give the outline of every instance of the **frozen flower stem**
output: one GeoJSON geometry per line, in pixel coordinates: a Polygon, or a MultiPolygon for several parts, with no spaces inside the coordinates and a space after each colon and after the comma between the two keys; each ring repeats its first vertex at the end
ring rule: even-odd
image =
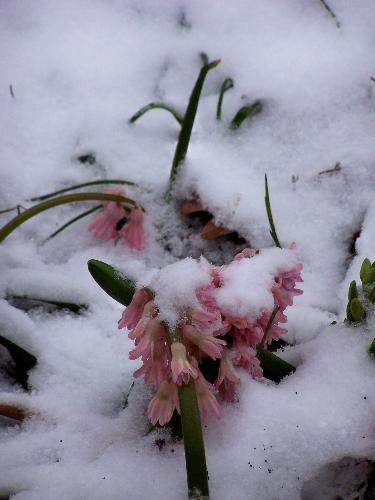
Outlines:
{"type": "Polygon", "coordinates": [[[135,205],[134,200],[123,196],[103,193],[96,193],[91,192],[87,193],[84,193],[65,195],[48,200],[34,206],[26,210],[14,218],[0,229],[0,243],[19,226],[34,216],[44,211],[57,206],[74,202],[105,200],[110,201],[125,202],[131,205],[135,205]]]}
{"type": "Polygon", "coordinates": [[[220,62],[220,60],[215,60],[210,63],[205,64],[201,69],[197,80],[190,96],[189,102],[184,117],[181,129],[176,147],[171,169],[170,173],[168,189],[166,195],[166,201],[169,202],[171,201],[173,185],[178,173],[179,168],[184,160],[188,149],[192,130],[198,106],[200,96],[205,79],[209,71],[217,66],[220,62]]]}
{"type": "Polygon", "coordinates": [[[129,120],[130,123],[134,123],[142,116],[147,112],[153,109],[161,109],[167,111],[173,115],[173,116],[180,125],[182,125],[183,121],[183,116],[180,115],[172,106],[165,104],[161,102],[152,102],[139,109],[129,120]]]}

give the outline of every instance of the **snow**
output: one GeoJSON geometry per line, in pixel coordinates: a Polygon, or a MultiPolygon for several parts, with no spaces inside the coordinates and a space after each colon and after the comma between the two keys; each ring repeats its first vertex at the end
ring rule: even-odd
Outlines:
{"type": "MultiPolygon", "coordinates": [[[[252,260],[239,261],[232,295],[221,298],[238,302],[247,278],[260,284],[251,292],[256,308],[269,299],[261,285],[267,277],[258,263],[269,254],[272,265],[279,266],[272,246],[264,204],[264,172],[268,177],[274,220],[282,246],[297,242],[296,258],[303,263],[303,295],[295,298],[295,305],[287,310],[290,347],[279,353],[298,368],[278,385],[242,377],[239,403],[226,407],[220,422],[208,421],[205,438],[211,493],[214,500],[299,499],[303,484],[328,464],[346,456],[374,459],[374,363],[366,352],[374,333],[374,312],[363,327],[344,327],[347,288],[352,279],[359,281],[359,268],[365,256],[375,261],[373,196],[375,151],[374,48],[375,9],[371,1],[328,0],[340,22],[340,30],[318,0],[189,1],[67,0],[63,2],[1,2],[0,7],[0,170],[0,209],[17,205],[30,206],[29,197],[100,178],[126,178],[140,184],[125,190],[146,207],[148,248],[140,255],[121,244],[96,241],[87,230],[88,219],[83,219],[49,242],[43,240],[68,219],[86,209],[87,204],[54,208],[26,222],[0,245],[0,333],[37,355],[38,363],[29,375],[30,392],[23,391],[1,368],[0,404],[18,403],[38,413],[20,426],[1,421],[0,494],[16,500],[85,499],[185,499],[186,481],[182,443],[172,441],[166,432],[150,433],[145,410],[151,391],[137,380],[123,409],[137,363],[127,360],[132,344],[116,326],[123,308],[103,293],[86,270],[90,257],[108,262],[143,286],[152,282],[159,287],[160,305],[171,322],[174,308],[194,302],[193,289],[205,281],[206,261],[179,261],[182,256],[227,265],[240,248],[231,242],[202,242],[197,222],[182,221],[178,214],[178,202],[194,193],[215,216],[217,222],[237,231],[254,248],[267,248],[252,260]],[[166,111],[152,110],[130,126],[128,118],[147,102],[164,100],[183,112],[200,67],[199,52],[223,62],[207,76],[186,161],[175,189],[176,202],[166,207],[163,201],[179,127],[166,111]],[[18,310],[5,300],[11,293],[88,304],[88,309],[78,315],[66,311],[18,310]],[[236,111],[246,102],[262,98],[265,109],[235,132],[227,128],[236,111]],[[215,120],[217,96],[222,81],[230,75],[235,86],[224,95],[222,121],[215,120]],[[76,157],[89,152],[96,154],[97,164],[81,164],[76,157]],[[350,251],[352,239],[359,230],[354,259],[350,251]],[[163,449],[154,446],[156,438],[167,440],[163,449]]],[[[2,226],[15,214],[0,214],[2,226]]]]}

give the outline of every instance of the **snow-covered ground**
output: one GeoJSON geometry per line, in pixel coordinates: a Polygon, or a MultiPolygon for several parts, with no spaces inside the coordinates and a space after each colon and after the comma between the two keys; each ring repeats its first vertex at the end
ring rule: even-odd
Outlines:
{"type": "MultiPolygon", "coordinates": [[[[264,173],[268,175],[274,220],[283,245],[296,241],[298,259],[303,263],[304,293],[287,312],[290,346],[280,355],[297,365],[297,371],[278,384],[242,377],[239,403],[225,407],[220,421],[207,421],[205,440],[212,499],[219,500],[300,499],[302,485],[328,464],[346,457],[375,459],[374,387],[375,365],[366,352],[375,330],[372,312],[364,327],[343,327],[348,283],[357,278],[364,257],[375,260],[375,82],[375,6],[371,0],[329,0],[341,28],[317,0],[155,1],[97,0],[31,1],[0,2],[0,209],[18,205],[29,206],[28,198],[75,184],[103,178],[124,178],[140,184],[127,190],[147,208],[147,247],[143,253],[92,238],[85,218],[45,244],[43,239],[84,207],[65,206],[48,211],[22,225],[0,245],[0,333],[34,353],[39,361],[28,377],[32,392],[25,391],[1,373],[0,404],[22,404],[39,414],[20,425],[0,422],[0,497],[21,500],[184,499],[187,493],[182,442],[173,442],[165,432],[149,433],[146,408],[151,392],[138,379],[123,409],[137,363],[127,358],[132,343],[116,324],[123,310],[96,285],[87,271],[87,259],[105,260],[141,282],[155,269],[187,256],[203,256],[219,265],[231,261],[235,251],[233,243],[206,242],[179,216],[177,203],[166,207],[163,200],[179,129],[178,123],[165,111],[153,110],[131,125],[127,121],[139,108],[151,101],[166,101],[183,113],[201,64],[199,55],[202,51],[222,63],[207,75],[187,158],[175,188],[177,201],[196,193],[219,222],[237,231],[254,249],[272,246],[264,203],[264,173]],[[24,311],[11,306],[5,298],[13,294],[88,304],[88,310],[77,316],[67,312],[24,311]],[[265,109],[234,132],[227,127],[237,110],[247,101],[263,100],[265,109]],[[214,119],[219,88],[226,76],[234,79],[234,88],[225,93],[222,121],[214,119]],[[93,152],[98,160],[94,165],[79,163],[77,156],[93,152]],[[162,436],[167,444],[160,450],[154,441],[162,436]],[[356,256],[352,255],[353,238],[361,232],[355,243],[356,256]]],[[[1,226],[15,214],[0,215],[1,226]]]]}

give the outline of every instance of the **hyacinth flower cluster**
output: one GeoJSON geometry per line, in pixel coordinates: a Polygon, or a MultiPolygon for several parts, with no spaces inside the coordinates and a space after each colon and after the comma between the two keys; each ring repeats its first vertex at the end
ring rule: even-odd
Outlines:
{"type": "Polygon", "coordinates": [[[120,329],[126,327],[129,331],[128,335],[135,345],[128,355],[131,360],[140,359],[143,365],[133,373],[136,378],[143,376],[145,383],[155,387],[156,393],[148,404],[148,416],[152,424],[164,425],[170,420],[175,409],[179,412],[178,386],[189,382],[191,376],[194,380],[200,414],[203,421],[209,416],[219,418],[221,413],[219,400],[232,402],[236,401],[236,389],[240,381],[240,369],[256,379],[262,377],[262,371],[257,354],[257,347],[265,347],[288,330],[278,325],[286,323],[285,309],[293,304],[293,297],[302,293],[295,284],[301,282],[301,266],[291,249],[268,249],[258,253],[251,249],[245,249],[228,265],[219,267],[207,264],[208,268],[206,284],[198,286],[194,291],[196,306],[178,307],[176,321],[172,328],[163,318],[162,309],[158,304],[158,292],[151,291],[152,287],[142,287],[135,292],[132,302],[124,311],[118,325],[120,329]],[[206,366],[214,367],[214,381],[206,366]],[[240,287],[241,283],[247,283],[247,290],[240,287]]]}
{"type": "MultiPolygon", "coordinates": [[[[144,213],[142,208],[138,206],[129,206],[120,202],[108,201],[104,201],[102,205],[102,209],[90,224],[88,229],[96,238],[113,239],[118,238],[131,248],[139,251],[143,250],[145,245],[144,222],[144,213]]],[[[121,188],[106,188],[103,192],[108,194],[112,194],[125,196],[125,191],[121,188]]]]}

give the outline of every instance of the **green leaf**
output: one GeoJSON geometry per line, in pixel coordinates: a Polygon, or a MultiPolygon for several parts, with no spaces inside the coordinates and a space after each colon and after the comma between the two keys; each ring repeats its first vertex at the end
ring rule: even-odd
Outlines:
{"type": "Polygon", "coordinates": [[[263,104],[261,100],[257,100],[240,108],[232,120],[230,125],[230,129],[235,130],[239,128],[245,119],[249,119],[253,117],[261,112],[263,108],[263,104]]]}
{"type": "Polygon", "coordinates": [[[137,186],[137,184],[130,181],[118,179],[110,179],[108,180],[101,180],[93,181],[71,186],[60,190],[43,195],[31,198],[29,201],[43,201],[50,198],[60,194],[65,193],[69,191],[76,190],[81,188],[93,186],[98,185],[111,185],[109,184],[118,185],[124,185],[137,186]]]}
{"type": "Polygon", "coordinates": [[[11,220],[4,226],[0,230],[0,242],[2,241],[18,227],[29,219],[48,209],[64,204],[86,201],[105,201],[103,200],[115,201],[123,203],[127,203],[131,205],[135,205],[134,200],[123,196],[106,193],[96,193],[88,192],[86,193],[68,194],[44,201],[26,210],[11,220]]]}
{"type": "Polygon", "coordinates": [[[222,104],[224,95],[225,92],[230,89],[233,88],[234,84],[232,79],[230,78],[226,78],[223,82],[220,89],[218,101],[217,106],[216,117],[217,121],[221,119],[222,108],[222,104]]]}
{"type": "Polygon", "coordinates": [[[173,115],[173,116],[179,124],[180,125],[182,125],[183,121],[183,116],[182,116],[171,106],[161,102],[151,102],[143,107],[134,114],[129,120],[130,123],[134,123],[143,115],[150,110],[155,109],[161,109],[167,111],[173,115]]]}
{"type": "Polygon", "coordinates": [[[54,306],[55,309],[66,309],[78,315],[82,310],[88,309],[88,304],[78,304],[70,302],[60,301],[36,297],[31,297],[23,295],[8,295],[7,299],[13,306],[26,311],[37,307],[50,306],[54,306]]]}
{"type": "Polygon", "coordinates": [[[375,356],[375,338],[374,338],[371,343],[369,347],[368,351],[370,355],[375,356]]]}
{"type": "Polygon", "coordinates": [[[27,382],[28,376],[27,372],[37,364],[37,359],[35,356],[8,339],[0,335],[0,344],[7,349],[15,364],[16,370],[14,374],[16,379],[19,381],[24,388],[27,388],[27,382]]]}
{"type": "Polygon", "coordinates": [[[279,382],[286,376],[294,372],[296,369],[293,365],[282,359],[273,353],[259,347],[257,349],[258,358],[265,377],[275,382],[279,382]]]}
{"type": "Polygon", "coordinates": [[[369,293],[368,297],[369,301],[373,304],[375,303],[375,288],[369,293]]]}
{"type": "Polygon", "coordinates": [[[176,147],[170,172],[168,189],[165,197],[168,203],[171,199],[172,189],[180,167],[186,156],[190,140],[192,130],[195,119],[199,101],[204,82],[208,72],[219,64],[221,60],[216,60],[209,63],[205,64],[201,69],[197,80],[190,96],[188,105],[184,117],[178,140],[176,147]]]}
{"type": "Polygon", "coordinates": [[[276,230],[273,219],[268,186],[267,174],[265,174],[265,202],[266,210],[270,227],[270,234],[274,242],[277,247],[282,248],[277,235],[276,230]]]}
{"type": "Polygon", "coordinates": [[[208,477],[205,454],[203,435],[194,381],[191,376],[189,382],[178,387],[182,428],[184,443],[186,467],[188,487],[188,496],[190,500],[201,500],[209,498],[208,477]]]}
{"type": "Polygon", "coordinates": [[[360,322],[364,319],[366,314],[363,306],[358,298],[355,298],[350,301],[350,312],[355,322],[360,322]]]}
{"type": "Polygon", "coordinates": [[[363,262],[361,266],[360,273],[360,277],[363,285],[375,283],[375,267],[373,267],[370,260],[366,258],[363,262]]]}
{"type": "Polygon", "coordinates": [[[348,291],[348,298],[349,302],[353,299],[358,297],[358,292],[355,279],[350,283],[348,291]]]}
{"type": "Polygon", "coordinates": [[[120,272],[108,264],[98,260],[92,259],[88,261],[88,269],[90,273],[99,286],[113,299],[126,306],[130,304],[136,289],[135,283],[130,279],[122,276],[120,272]]]}

